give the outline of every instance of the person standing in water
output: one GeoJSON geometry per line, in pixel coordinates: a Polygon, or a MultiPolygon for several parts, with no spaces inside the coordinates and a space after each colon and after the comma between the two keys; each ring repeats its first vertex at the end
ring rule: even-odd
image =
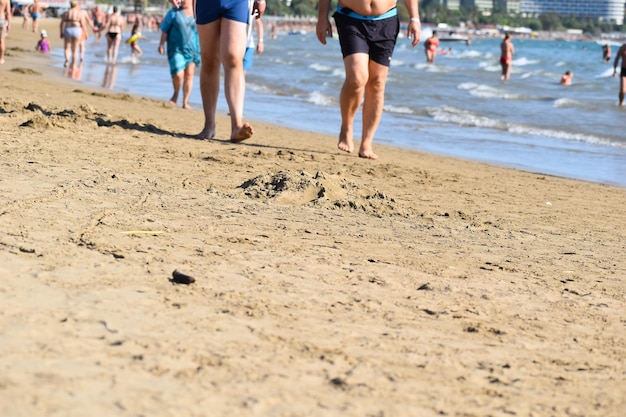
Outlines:
{"type": "Polygon", "coordinates": [[[437,53],[437,50],[439,46],[439,40],[437,36],[437,32],[433,31],[431,37],[427,39],[424,45],[425,49],[426,59],[427,57],[427,63],[431,64],[434,63],[435,57],[437,53]]]}
{"type": "Polygon", "coordinates": [[[620,84],[619,95],[619,106],[623,106],[624,102],[624,98],[626,93],[626,43],[620,47],[615,58],[614,63],[614,72],[613,76],[616,77],[618,76],[618,70],[617,70],[620,59],[621,61],[620,84]]]}
{"type": "Polygon", "coordinates": [[[104,26],[99,30],[103,31],[106,30],[107,50],[107,63],[112,64],[116,63],[124,27],[124,19],[119,15],[117,6],[113,6],[113,13],[108,16],[104,26]]]}
{"type": "Polygon", "coordinates": [[[501,51],[500,63],[502,70],[501,76],[501,80],[510,80],[510,75],[512,59],[514,52],[514,47],[512,41],[511,43],[510,34],[507,33],[504,38],[504,39],[500,45],[501,51]]]}
{"type": "Polygon", "coordinates": [[[603,61],[608,62],[610,62],[611,57],[611,53],[612,53],[610,45],[607,43],[602,46],[603,56],[603,61]]]}

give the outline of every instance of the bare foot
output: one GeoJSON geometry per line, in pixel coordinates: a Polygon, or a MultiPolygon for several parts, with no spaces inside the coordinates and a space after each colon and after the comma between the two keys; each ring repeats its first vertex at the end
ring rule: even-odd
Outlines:
{"type": "Polygon", "coordinates": [[[337,146],[339,150],[349,153],[352,153],[354,148],[352,140],[344,139],[340,139],[337,146]]]}
{"type": "Polygon", "coordinates": [[[231,137],[231,142],[236,143],[242,142],[243,141],[251,137],[254,133],[254,131],[252,127],[249,123],[244,123],[241,127],[234,131],[231,137]]]}
{"type": "Polygon", "coordinates": [[[375,160],[379,158],[378,157],[372,150],[363,150],[363,149],[359,151],[359,157],[369,159],[375,160]]]}
{"type": "Polygon", "coordinates": [[[5,62],[5,60],[4,59],[0,59],[0,64],[4,64],[5,62]]]}
{"type": "Polygon", "coordinates": [[[206,127],[196,136],[200,139],[205,140],[213,139],[215,135],[215,130],[214,128],[212,129],[206,127]]]}
{"type": "Polygon", "coordinates": [[[183,104],[182,107],[184,109],[189,110],[193,110],[192,107],[187,104],[183,104]]]}

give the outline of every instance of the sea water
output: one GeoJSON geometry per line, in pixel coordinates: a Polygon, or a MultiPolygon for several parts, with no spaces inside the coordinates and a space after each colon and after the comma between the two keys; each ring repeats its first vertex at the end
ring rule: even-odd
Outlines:
{"type": "MultiPolygon", "coordinates": [[[[602,62],[601,44],[595,42],[540,40],[513,38],[515,50],[510,81],[500,81],[499,38],[475,39],[468,46],[463,42],[441,42],[442,48],[450,51],[437,56],[434,64],[426,64],[423,43],[412,49],[409,39],[401,37],[395,50],[386,87],[384,113],[375,138],[376,143],[479,161],[540,173],[626,187],[626,108],[617,107],[619,79],[612,77],[612,63],[602,62]],[[560,86],[560,78],[568,69],[574,73],[573,85],[560,86]]],[[[325,46],[319,43],[313,32],[279,32],[276,40],[265,36],[265,53],[255,56],[253,68],[247,72],[245,118],[302,130],[337,135],[340,125],[338,97],[345,76],[338,40],[330,38],[325,46]]],[[[106,41],[103,37],[98,44],[92,36],[87,42],[87,51],[79,80],[90,85],[168,101],[173,91],[166,57],[157,53],[160,32],[145,32],[139,43],[145,54],[137,60],[130,59],[130,47],[122,42],[117,65],[108,67],[105,62],[106,41]]],[[[190,103],[195,109],[202,109],[197,72],[190,103]]],[[[217,111],[227,113],[226,103],[221,93],[217,111]]],[[[56,49],[53,54],[61,69],[62,51],[56,49]]],[[[359,112],[355,128],[358,140],[361,121],[359,112]]],[[[196,133],[202,126],[197,126],[186,133],[196,133]]]]}

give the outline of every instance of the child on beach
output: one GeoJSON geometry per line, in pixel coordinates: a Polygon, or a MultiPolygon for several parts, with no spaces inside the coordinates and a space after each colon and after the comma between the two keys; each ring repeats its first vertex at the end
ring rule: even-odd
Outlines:
{"type": "Polygon", "coordinates": [[[38,51],[45,54],[50,53],[51,48],[47,37],[47,33],[46,30],[42,30],[40,36],[40,40],[37,42],[36,49],[38,51]]]}
{"type": "Polygon", "coordinates": [[[140,30],[140,22],[141,22],[139,18],[137,18],[132,28],[131,33],[131,37],[126,41],[130,45],[131,51],[131,59],[139,58],[143,53],[141,49],[138,44],[138,40],[142,38],[140,30]]]}

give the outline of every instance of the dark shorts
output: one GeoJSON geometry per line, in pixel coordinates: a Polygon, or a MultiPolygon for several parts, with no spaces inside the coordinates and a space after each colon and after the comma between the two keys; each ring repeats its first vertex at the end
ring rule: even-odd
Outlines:
{"type": "Polygon", "coordinates": [[[622,67],[621,70],[621,77],[626,77],[626,67],[622,67]]]}
{"type": "Polygon", "coordinates": [[[216,21],[222,18],[243,23],[248,23],[251,12],[248,0],[212,0],[210,1],[195,1],[195,15],[197,24],[202,25],[216,21]]]}
{"type": "Polygon", "coordinates": [[[369,55],[369,59],[381,65],[389,67],[391,59],[399,31],[399,19],[397,15],[386,19],[376,20],[363,20],[357,19],[338,13],[334,13],[333,15],[337,28],[342,53],[344,58],[355,53],[364,53],[369,55]]]}

